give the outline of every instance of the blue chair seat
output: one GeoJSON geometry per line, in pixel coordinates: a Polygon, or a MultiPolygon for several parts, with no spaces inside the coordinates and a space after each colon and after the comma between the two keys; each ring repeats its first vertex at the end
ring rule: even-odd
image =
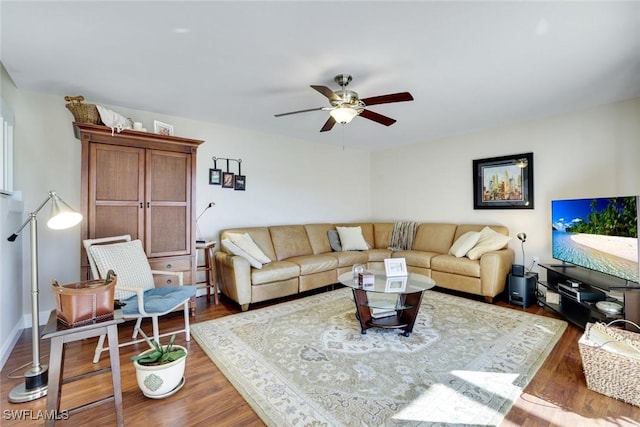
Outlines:
{"type": "MultiPolygon", "coordinates": [[[[163,313],[182,303],[196,294],[196,287],[192,286],[174,286],[172,287],[162,287],[145,290],[144,295],[145,311],[148,313],[163,313]]],[[[135,295],[122,301],[127,304],[122,307],[122,311],[124,315],[139,314],[138,299],[135,295]]]]}

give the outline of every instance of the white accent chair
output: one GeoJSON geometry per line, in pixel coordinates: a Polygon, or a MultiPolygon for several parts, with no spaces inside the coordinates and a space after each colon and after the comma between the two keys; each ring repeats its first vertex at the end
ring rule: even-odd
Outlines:
{"type": "MultiPolygon", "coordinates": [[[[140,240],[132,240],[130,235],[117,236],[95,239],[89,239],[82,241],[86,251],[93,278],[98,279],[106,277],[108,271],[113,270],[118,278],[115,289],[115,298],[125,304],[121,309],[125,319],[137,319],[131,341],[119,344],[120,347],[145,341],[152,347],[151,341],[141,327],[142,318],[152,318],[153,340],[159,343],[161,337],[184,332],[186,341],[190,341],[189,308],[189,302],[196,292],[196,286],[184,286],[182,272],[176,272],[151,270],[149,263],[140,240]],[[184,312],[184,329],[159,334],[158,318],[175,310],[182,305],[184,312]],[[172,275],[178,276],[179,286],[160,287],[155,288],[153,274],[172,275]],[[143,339],[137,339],[139,333],[143,339]]],[[[101,335],[95,351],[93,362],[98,363],[102,352],[108,350],[104,345],[105,335],[101,335]]]]}

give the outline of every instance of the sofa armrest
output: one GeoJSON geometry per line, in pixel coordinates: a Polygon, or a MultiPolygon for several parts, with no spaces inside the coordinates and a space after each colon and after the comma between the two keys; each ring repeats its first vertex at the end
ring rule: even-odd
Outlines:
{"type": "Polygon", "coordinates": [[[515,258],[515,252],[510,248],[506,248],[498,251],[494,251],[483,254],[480,259],[481,281],[481,295],[492,298],[501,293],[505,290],[507,278],[515,258]]]}
{"type": "Polygon", "coordinates": [[[243,307],[247,307],[251,301],[251,267],[248,261],[244,258],[239,256],[235,256],[219,250],[215,255],[216,267],[221,279],[220,284],[221,291],[227,296],[243,307]]]}

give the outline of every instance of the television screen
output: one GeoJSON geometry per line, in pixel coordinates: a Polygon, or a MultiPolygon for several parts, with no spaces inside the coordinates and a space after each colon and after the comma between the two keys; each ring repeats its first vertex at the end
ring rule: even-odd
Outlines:
{"type": "Polygon", "coordinates": [[[558,200],[552,201],[552,254],[553,258],[633,282],[639,283],[638,233],[638,196],[623,197],[558,200]]]}

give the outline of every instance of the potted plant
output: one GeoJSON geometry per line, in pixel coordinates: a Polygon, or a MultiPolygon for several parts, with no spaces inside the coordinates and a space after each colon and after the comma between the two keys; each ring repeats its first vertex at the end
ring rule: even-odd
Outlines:
{"type": "Polygon", "coordinates": [[[186,364],[187,352],[187,348],[174,344],[175,334],[170,338],[169,345],[162,346],[154,340],[152,340],[153,347],[136,356],[130,357],[133,361],[136,372],[137,382],[144,395],[150,398],[158,399],[167,397],[172,395],[184,386],[184,372],[186,364]]]}

